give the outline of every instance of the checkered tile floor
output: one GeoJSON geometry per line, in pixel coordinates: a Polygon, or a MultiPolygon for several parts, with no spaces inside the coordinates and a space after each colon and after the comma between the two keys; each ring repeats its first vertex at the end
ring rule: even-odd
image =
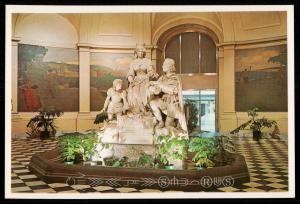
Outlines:
{"type": "MultiPolygon", "coordinates": [[[[236,147],[238,152],[245,156],[245,157],[250,174],[250,182],[233,187],[225,187],[216,189],[217,192],[271,192],[288,191],[288,148],[285,142],[273,139],[262,139],[259,144],[250,138],[236,138],[236,147]]],[[[138,190],[134,188],[121,187],[115,188],[108,186],[98,186],[94,187],[87,185],[68,185],[64,183],[45,183],[34,174],[28,170],[30,159],[33,154],[56,148],[57,140],[46,140],[42,141],[38,139],[23,139],[21,140],[13,140],[12,144],[11,179],[11,192],[47,192],[51,193],[62,192],[76,192],[84,193],[89,192],[161,192],[160,190],[154,189],[142,189],[138,190]]]]}

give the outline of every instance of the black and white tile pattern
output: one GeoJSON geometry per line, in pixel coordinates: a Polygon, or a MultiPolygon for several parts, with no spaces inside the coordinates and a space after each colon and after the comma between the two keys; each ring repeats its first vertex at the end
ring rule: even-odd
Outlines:
{"type": "MultiPolygon", "coordinates": [[[[231,187],[225,187],[216,189],[217,192],[283,192],[288,191],[288,147],[286,142],[274,139],[262,139],[260,143],[254,141],[250,138],[241,138],[235,137],[237,151],[245,156],[245,157],[250,174],[250,182],[241,184],[242,185],[231,187]]],[[[49,150],[54,149],[57,144],[57,140],[53,139],[49,140],[31,139],[12,140],[11,163],[11,192],[38,192],[57,193],[61,192],[68,193],[111,192],[124,192],[128,193],[133,192],[161,192],[160,190],[148,188],[142,189],[129,188],[124,186],[118,187],[105,186],[75,185],[69,185],[65,183],[46,183],[39,178],[27,169],[32,155],[49,150]]]]}

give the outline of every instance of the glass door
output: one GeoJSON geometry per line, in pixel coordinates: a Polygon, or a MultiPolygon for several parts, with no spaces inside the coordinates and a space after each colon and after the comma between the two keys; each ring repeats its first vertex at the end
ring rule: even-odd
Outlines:
{"type": "Polygon", "coordinates": [[[204,90],[183,90],[183,99],[185,103],[189,102],[194,104],[194,105],[197,110],[197,117],[198,121],[197,122],[197,127],[193,130],[196,132],[216,132],[216,90],[210,89],[206,89],[204,90]]]}
{"type": "Polygon", "coordinates": [[[200,93],[200,100],[201,108],[200,112],[201,116],[201,131],[215,132],[216,130],[216,122],[215,124],[216,118],[216,103],[215,90],[201,90],[200,93]]]}

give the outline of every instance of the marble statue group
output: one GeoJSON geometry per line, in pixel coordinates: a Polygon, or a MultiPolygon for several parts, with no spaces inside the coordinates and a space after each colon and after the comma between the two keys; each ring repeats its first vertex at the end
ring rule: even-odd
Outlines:
{"type": "MultiPolygon", "coordinates": [[[[151,60],[145,57],[146,51],[144,47],[138,46],[135,51],[136,58],[132,61],[127,75],[128,87],[122,87],[123,81],[120,79],[114,79],[112,87],[107,90],[107,97],[101,112],[107,112],[108,118],[98,133],[100,142],[98,146],[99,151],[94,160],[103,160],[104,155],[101,155],[103,149],[101,143],[114,144],[114,155],[124,156],[126,151],[131,148],[136,148],[144,151],[156,142],[154,138],[162,134],[167,135],[175,132],[187,135],[187,127],[183,104],[182,95],[181,81],[177,74],[174,60],[169,58],[165,59],[162,66],[163,73],[161,77],[156,73],[152,65],[151,60]]],[[[107,154],[111,156],[112,153],[106,150],[107,154]]],[[[129,156],[135,155],[131,153],[129,156]]]]}
{"type": "Polygon", "coordinates": [[[159,128],[175,126],[180,128],[184,131],[187,131],[187,127],[185,117],[183,106],[181,91],[181,85],[180,78],[175,74],[176,69],[174,59],[166,58],[162,66],[164,74],[160,77],[154,70],[150,59],[146,58],[145,59],[146,51],[144,47],[137,47],[135,51],[136,59],[131,64],[127,77],[129,85],[126,91],[122,87],[122,79],[115,79],[113,82],[113,87],[107,90],[107,97],[105,101],[104,106],[101,112],[107,111],[109,121],[112,121],[113,119],[123,115],[138,115],[142,117],[151,114],[155,117],[156,121],[154,121],[155,129],[159,128]],[[162,114],[165,114],[166,117],[164,121],[162,114]]]}

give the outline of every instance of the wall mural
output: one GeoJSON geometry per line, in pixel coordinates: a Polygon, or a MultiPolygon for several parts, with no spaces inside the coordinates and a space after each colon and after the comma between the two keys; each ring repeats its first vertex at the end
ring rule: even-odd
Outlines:
{"type": "Polygon", "coordinates": [[[127,73],[129,70],[130,64],[134,58],[134,55],[130,53],[91,53],[90,58],[90,66],[91,72],[90,87],[91,85],[90,99],[91,111],[100,111],[104,104],[105,99],[107,90],[111,87],[114,79],[119,78],[123,80],[123,84],[124,88],[128,86],[126,78],[127,73]]]}
{"type": "Polygon", "coordinates": [[[261,111],[272,112],[287,111],[287,45],[277,45],[279,46],[274,46],[259,48],[244,49],[242,50],[236,50],[235,59],[235,97],[236,111],[246,111],[254,107],[258,107],[261,111]]]}
{"type": "Polygon", "coordinates": [[[54,106],[63,111],[79,111],[79,75],[78,54],[78,50],[63,48],[57,48],[23,44],[19,44],[18,49],[18,112],[26,112],[37,111],[43,107],[54,106]]]}

